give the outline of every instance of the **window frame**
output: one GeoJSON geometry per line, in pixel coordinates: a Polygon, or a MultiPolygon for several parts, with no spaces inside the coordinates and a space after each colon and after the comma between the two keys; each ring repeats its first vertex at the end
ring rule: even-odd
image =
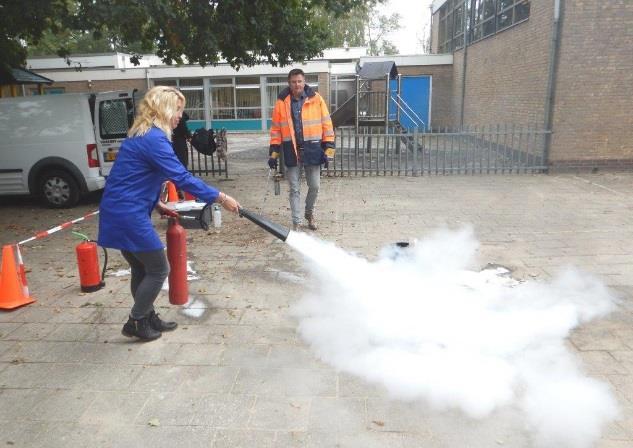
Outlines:
{"type": "Polygon", "coordinates": [[[438,53],[451,53],[464,47],[497,34],[529,20],[532,0],[509,0],[507,6],[502,6],[502,0],[447,0],[438,11],[438,53]],[[502,27],[499,26],[501,17],[509,12],[511,16],[508,24],[502,27]],[[525,17],[517,20],[517,10],[527,5],[527,13],[525,17]],[[457,14],[462,14],[462,22],[459,30],[455,27],[457,14]],[[466,33],[463,32],[466,27],[466,33]]]}

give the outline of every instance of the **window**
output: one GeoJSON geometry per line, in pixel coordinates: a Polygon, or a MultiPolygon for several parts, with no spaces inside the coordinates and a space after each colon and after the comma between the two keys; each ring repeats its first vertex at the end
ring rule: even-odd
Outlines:
{"type": "Polygon", "coordinates": [[[259,77],[236,77],[236,111],[238,119],[254,119],[261,118],[261,105],[260,82],[259,77]]]}
{"type": "Polygon", "coordinates": [[[355,91],[356,83],[356,79],[349,77],[339,77],[336,75],[332,75],[330,83],[331,92],[330,101],[330,111],[333,112],[350,98],[351,98],[355,91]]]}
{"type": "Polygon", "coordinates": [[[464,0],[448,0],[440,10],[439,37],[439,51],[443,53],[449,53],[463,46],[464,24],[463,20],[464,18],[464,0]]]}
{"type": "Polygon", "coordinates": [[[266,82],[266,95],[268,107],[266,112],[267,114],[267,118],[271,118],[273,109],[276,102],[279,94],[284,88],[288,87],[287,76],[280,77],[268,76],[266,82]]]}
{"type": "Polygon", "coordinates": [[[126,99],[106,100],[99,102],[99,121],[100,135],[102,139],[111,139],[126,138],[128,129],[132,124],[134,116],[134,111],[132,99],[126,99]]]}
{"type": "Polygon", "coordinates": [[[464,24],[467,28],[468,43],[472,43],[497,33],[529,18],[530,6],[530,0],[447,0],[438,12],[439,27],[438,34],[438,52],[443,53],[449,53],[464,46],[464,24]]]}
{"type": "MultiPolygon", "coordinates": [[[[280,93],[283,89],[288,87],[288,80],[287,76],[270,76],[266,78],[266,95],[268,107],[266,111],[266,117],[270,119],[272,115],[272,111],[280,93]]],[[[318,75],[305,74],[305,82],[316,91],[318,91],[318,75]]]]}
{"type": "Polygon", "coordinates": [[[190,120],[204,120],[204,91],[202,87],[198,89],[189,89],[181,88],[181,93],[185,96],[186,102],[185,107],[185,111],[188,115],[190,120]]]}
{"type": "Polygon", "coordinates": [[[183,95],[184,95],[186,100],[185,111],[189,117],[189,120],[205,120],[204,111],[204,95],[203,80],[200,78],[184,78],[178,80],[178,87],[183,95]]]}
{"type": "Polygon", "coordinates": [[[203,80],[200,78],[183,78],[181,79],[163,79],[154,81],[154,85],[158,85],[174,87],[178,88],[185,97],[186,101],[184,112],[185,111],[189,117],[189,120],[205,120],[204,113],[204,97],[203,80]]]}
{"type": "Polygon", "coordinates": [[[235,119],[235,114],[233,81],[230,77],[229,79],[211,79],[211,99],[212,119],[235,119]]]}

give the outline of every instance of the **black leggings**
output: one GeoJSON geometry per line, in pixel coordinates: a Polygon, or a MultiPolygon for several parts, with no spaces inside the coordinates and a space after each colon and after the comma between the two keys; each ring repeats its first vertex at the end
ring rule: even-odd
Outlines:
{"type": "Polygon", "coordinates": [[[169,273],[169,267],[166,255],[164,249],[154,251],[140,252],[121,251],[122,255],[129,262],[131,269],[131,290],[134,302],[130,315],[133,319],[141,319],[147,317],[154,309],[153,304],[161,290],[163,284],[169,273]]]}

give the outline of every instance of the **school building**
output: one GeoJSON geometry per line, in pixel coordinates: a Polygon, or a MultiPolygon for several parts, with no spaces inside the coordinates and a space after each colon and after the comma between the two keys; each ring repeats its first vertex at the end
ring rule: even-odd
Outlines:
{"type": "Polygon", "coordinates": [[[300,64],[278,67],[265,64],[235,70],[227,64],[203,67],[195,65],[187,66],[167,66],[155,55],[144,55],[139,66],[132,65],[127,54],[118,53],[95,55],[77,55],[72,57],[72,65],[68,66],[63,59],[56,57],[39,57],[27,59],[27,68],[55,82],[46,86],[22,86],[19,94],[27,95],[43,93],[49,94],[137,89],[143,91],[155,85],[176,85],[187,98],[186,111],[190,118],[189,126],[193,129],[200,127],[226,128],[230,131],[264,131],[269,129],[271,112],[278,94],[287,84],[287,72],[296,67],[303,69],[306,74],[306,82],[317,89],[325,99],[332,112],[355,94],[357,69],[365,63],[387,60],[394,61],[403,77],[423,76],[428,79],[428,97],[419,107],[425,110],[420,113],[429,118],[428,125],[448,123],[448,101],[441,94],[437,101],[432,101],[431,94],[434,85],[443,91],[450,87],[452,55],[400,55],[388,57],[374,57],[366,55],[366,48],[337,48],[325,50],[323,57],[300,64]]]}
{"type": "Polygon", "coordinates": [[[536,130],[543,136],[542,149],[544,164],[551,170],[633,169],[633,0],[433,0],[431,10],[431,54],[376,57],[367,56],[365,48],[341,48],[325,50],[321,58],[285,67],[275,67],[265,64],[235,70],[227,64],[212,66],[166,66],[155,55],[144,55],[139,66],[131,65],[128,55],[119,53],[98,55],[73,56],[70,68],[61,57],[29,58],[26,68],[53,82],[45,86],[22,86],[18,94],[85,92],[136,89],[142,91],[159,84],[178,86],[186,96],[190,127],[226,128],[230,131],[266,131],[270,126],[271,112],[278,93],[286,86],[287,72],[297,66],[304,70],[307,82],[319,91],[333,112],[356,94],[356,77],[360,67],[369,62],[394,61],[400,80],[411,80],[409,95],[414,94],[413,110],[424,120],[424,130],[438,132],[473,128],[520,127],[536,130]]]}
{"type": "Polygon", "coordinates": [[[490,125],[507,123],[530,126],[551,131],[545,144],[546,161],[552,170],[632,169],[633,162],[633,0],[434,0],[432,6],[431,48],[433,53],[453,55],[451,84],[444,93],[449,100],[450,126],[490,125]]]}

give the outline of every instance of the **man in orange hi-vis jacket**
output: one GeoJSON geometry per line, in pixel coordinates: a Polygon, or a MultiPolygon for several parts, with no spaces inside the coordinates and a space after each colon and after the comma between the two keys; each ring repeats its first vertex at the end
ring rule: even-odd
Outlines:
{"type": "Polygon", "coordinates": [[[302,221],[300,211],[300,183],[301,171],[303,167],[308,187],[304,215],[311,230],[317,229],[314,210],[320,185],[320,166],[333,160],[335,152],[335,138],[332,122],[325,102],[318,92],[306,84],[304,72],[300,69],[292,69],[288,75],[288,86],[278,96],[272,115],[272,124],[270,133],[269,168],[276,169],[278,165],[278,159],[282,150],[284,163],[286,167],[286,175],[289,185],[289,198],[292,216],[293,230],[297,230],[302,221]]]}

